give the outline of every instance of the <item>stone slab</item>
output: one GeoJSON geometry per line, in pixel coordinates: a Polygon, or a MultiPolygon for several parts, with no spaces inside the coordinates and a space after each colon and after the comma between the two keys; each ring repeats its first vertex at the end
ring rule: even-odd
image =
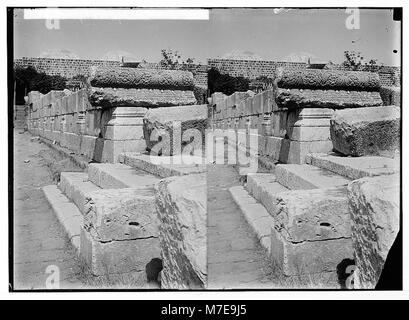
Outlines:
{"type": "Polygon", "coordinates": [[[289,189],[277,182],[275,175],[271,173],[252,173],[247,175],[247,179],[246,188],[249,193],[258,201],[267,206],[269,201],[269,196],[282,192],[290,191],[289,189]]]}
{"type": "Polygon", "coordinates": [[[62,172],[60,179],[59,188],[67,197],[71,201],[75,204],[83,215],[85,212],[85,206],[88,200],[89,196],[92,192],[102,189],[88,179],[88,174],[83,172],[62,172]]]}
{"type": "Polygon", "coordinates": [[[73,246],[80,252],[80,232],[83,221],[83,217],[81,213],[78,209],[75,204],[68,200],[68,198],[60,191],[56,185],[49,185],[42,188],[46,197],[57,217],[59,221],[63,227],[69,238],[73,246]]]}
{"type": "Polygon", "coordinates": [[[271,253],[271,230],[274,226],[274,221],[273,219],[261,203],[258,202],[241,186],[230,187],[229,191],[233,199],[240,209],[246,220],[253,230],[262,246],[266,251],[269,256],[271,253]]]}
{"type": "Polygon", "coordinates": [[[120,155],[119,160],[122,163],[137,169],[145,171],[159,177],[165,178],[173,176],[188,175],[188,174],[201,173],[206,171],[206,165],[205,158],[194,156],[187,156],[182,159],[181,160],[180,155],[172,156],[152,156],[144,154],[132,153],[124,153],[120,155]],[[182,161],[181,165],[176,161],[182,161]]]}
{"type": "Polygon", "coordinates": [[[400,108],[393,106],[383,106],[374,108],[364,108],[341,110],[336,111],[332,117],[330,129],[332,142],[335,150],[345,155],[357,156],[372,155],[384,155],[384,153],[392,153],[400,148],[400,108]]]}
{"type": "Polygon", "coordinates": [[[125,188],[121,189],[104,189],[92,192],[86,205],[86,212],[84,216],[84,222],[81,234],[81,255],[90,267],[92,273],[96,275],[104,275],[134,272],[138,273],[145,272],[146,265],[154,258],[160,258],[160,251],[158,239],[158,224],[154,202],[154,197],[152,193],[148,194],[141,192],[141,188],[125,188]]]}
{"type": "Polygon", "coordinates": [[[272,232],[272,258],[283,270],[284,274],[291,275],[307,273],[311,274],[336,271],[339,264],[345,259],[353,259],[353,253],[351,235],[351,222],[346,187],[337,188],[304,190],[294,190],[273,195],[271,199],[272,205],[269,212],[275,220],[274,232],[272,232]]]}
{"type": "Polygon", "coordinates": [[[155,187],[156,204],[159,221],[159,236],[161,251],[163,262],[163,269],[161,273],[161,283],[163,288],[168,289],[202,289],[206,288],[207,282],[207,212],[206,208],[207,202],[207,184],[206,173],[201,174],[173,177],[161,180],[155,187]]]}
{"type": "Polygon", "coordinates": [[[151,174],[141,170],[137,170],[130,166],[119,163],[114,164],[90,163],[88,169],[89,180],[101,188],[107,189],[111,189],[146,186],[146,191],[153,190],[152,187],[159,179],[151,174]]]}
{"type": "Polygon", "coordinates": [[[327,170],[316,167],[311,165],[305,164],[300,165],[296,164],[278,164],[275,168],[275,175],[278,183],[292,190],[322,188],[329,188],[339,186],[346,186],[351,180],[327,170]]]}
{"type": "Polygon", "coordinates": [[[387,257],[400,229],[400,182],[399,175],[387,175],[376,177],[368,177],[353,181],[348,187],[348,196],[351,209],[352,231],[352,237],[355,256],[356,270],[354,273],[354,289],[375,289],[382,272],[387,257]]]}
{"type": "Polygon", "coordinates": [[[346,157],[333,154],[309,154],[306,158],[306,163],[324,169],[328,170],[345,177],[354,180],[369,176],[389,175],[400,172],[400,158],[393,159],[385,157],[376,156],[354,157],[346,157]]]}

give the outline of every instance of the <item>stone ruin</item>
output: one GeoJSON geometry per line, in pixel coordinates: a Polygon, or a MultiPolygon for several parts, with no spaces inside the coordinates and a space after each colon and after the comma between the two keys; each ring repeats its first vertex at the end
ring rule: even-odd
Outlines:
{"type": "Polygon", "coordinates": [[[93,70],[88,87],[75,92],[67,90],[61,91],[52,91],[44,95],[38,92],[29,92],[28,97],[28,130],[33,133],[48,140],[53,141],[72,152],[84,156],[90,160],[113,163],[118,162],[118,156],[123,152],[145,152],[146,145],[143,135],[143,118],[149,108],[191,105],[196,103],[193,91],[193,77],[191,73],[186,71],[155,70],[128,68],[101,68],[93,70]]]}
{"type": "Polygon", "coordinates": [[[91,161],[86,172],[62,172],[59,184],[44,187],[45,194],[73,244],[93,275],[107,278],[116,283],[128,283],[133,287],[156,287],[159,281],[162,288],[204,288],[206,281],[206,182],[204,172],[205,166],[159,165],[151,159],[161,160],[174,156],[165,152],[152,159],[147,152],[154,143],[152,134],[155,127],[163,133],[170,119],[181,124],[181,138],[192,125],[204,132],[207,124],[207,105],[197,105],[193,92],[193,78],[191,73],[186,71],[137,69],[129,68],[98,68],[93,71],[88,83],[88,87],[75,92],[65,91],[52,91],[45,95],[31,91],[28,96],[29,115],[28,126],[29,131],[67,150],[91,161]]]}
{"type": "MultiPolygon", "coordinates": [[[[399,187],[400,109],[396,106],[385,106],[380,93],[379,77],[373,73],[329,70],[312,70],[295,71],[279,69],[272,89],[256,94],[249,92],[237,92],[230,96],[213,94],[209,105],[211,122],[207,120],[208,105],[195,105],[190,72],[118,68],[94,70],[88,88],[76,92],[54,91],[44,95],[34,92],[28,94],[28,128],[31,132],[98,163],[90,163],[87,172],[62,172],[59,186],[52,185],[44,188],[46,196],[69,235],[71,241],[94,275],[98,276],[142,278],[147,281],[160,279],[161,287],[169,289],[206,288],[207,279],[206,232],[206,161],[188,165],[174,162],[182,151],[177,146],[194,142],[191,150],[203,148],[204,128],[242,130],[246,143],[252,133],[248,129],[258,129],[258,150],[249,150],[252,156],[266,159],[275,165],[270,173],[248,173],[245,187],[232,187],[230,192],[274,264],[287,277],[319,277],[323,287],[339,287],[339,273],[346,273],[345,266],[355,265],[354,288],[372,288],[376,285],[389,250],[399,229],[399,187]],[[167,136],[170,144],[152,156],[148,153],[167,136]],[[191,128],[199,128],[200,139],[192,139],[191,128]]],[[[191,152],[192,159],[203,160],[202,155],[191,152]]],[[[341,287],[348,286],[345,276],[341,287]]],[[[247,143],[238,148],[248,148],[247,143]]]]}
{"type": "Polygon", "coordinates": [[[273,88],[258,94],[236,93],[230,96],[215,93],[210,100],[214,128],[241,130],[238,134],[251,135],[249,128],[258,129],[258,151],[251,150],[248,145],[244,146],[251,155],[275,163],[270,173],[248,173],[245,187],[232,187],[230,192],[274,264],[287,277],[303,277],[319,279],[320,287],[328,288],[351,287],[352,282],[355,288],[374,288],[378,280],[389,250],[393,243],[399,230],[400,108],[396,106],[385,106],[380,94],[379,76],[375,73],[309,69],[294,71],[279,68],[276,75],[273,88]]]}

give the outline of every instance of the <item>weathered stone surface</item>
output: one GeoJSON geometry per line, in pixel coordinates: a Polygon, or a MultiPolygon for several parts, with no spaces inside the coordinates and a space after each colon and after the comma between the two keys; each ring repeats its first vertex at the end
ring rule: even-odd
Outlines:
{"type": "Polygon", "coordinates": [[[163,269],[161,273],[161,283],[163,288],[170,289],[202,289],[206,287],[207,277],[207,261],[206,257],[207,253],[206,246],[207,240],[206,189],[206,174],[195,174],[181,177],[174,177],[162,180],[156,187],[156,203],[159,220],[159,237],[162,255],[163,265],[163,269]]]}
{"type": "Polygon", "coordinates": [[[202,157],[185,155],[181,155],[171,156],[156,156],[131,152],[129,153],[122,153],[119,158],[119,162],[123,163],[136,169],[151,173],[153,175],[163,178],[167,178],[173,176],[186,175],[206,172],[206,159],[202,157]]]}
{"type": "Polygon", "coordinates": [[[310,154],[306,156],[306,163],[310,164],[314,166],[328,170],[348,178],[354,180],[369,176],[389,175],[400,172],[400,165],[399,158],[391,159],[391,158],[375,156],[355,157],[350,157],[340,156],[334,153],[332,154],[310,154]]]}
{"type": "Polygon", "coordinates": [[[278,182],[289,189],[304,189],[327,188],[341,186],[345,186],[351,181],[344,177],[329,171],[306,164],[278,164],[275,168],[275,175],[278,182]]]}
{"type": "Polygon", "coordinates": [[[352,237],[355,254],[355,261],[358,272],[354,272],[354,288],[361,289],[374,289],[378,281],[380,276],[389,251],[396,237],[400,227],[399,217],[400,207],[399,195],[400,193],[399,175],[387,175],[389,176],[372,177],[363,178],[352,182],[348,187],[348,194],[351,211],[352,229],[352,237]]]}
{"type": "MultiPolygon", "coordinates": [[[[144,118],[144,137],[146,141],[148,150],[151,150],[158,142],[158,135],[162,132],[166,132],[169,138],[169,144],[162,149],[162,154],[167,155],[180,154],[183,150],[185,144],[189,144],[193,148],[202,148],[204,151],[205,137],[205,129],[207,128],[208,122],[207,105],[195,105],[191,106],[184,106],[168,108],[162,108],[150,110],[147,113],[144,118]],[[189,131],[195,134],[192,139],[189,133],[188,129],[194,129],[197,131],[189,131]],[[186,142],[183,138],[184,134],[187,140],[186,142]],[[174,149],[174,144],[176,148],[174,149]]],[[[166,141],[163,137],[161,141],[166,141]]]]}
{"type": "Polygon", "coordinates": [[[106,164],[100,163],[90,163],[88,169],[88,176],[90,181],[101,188],[108,189],[131,188],[135,188],[143,186],[147,186],[147,191],[143,192],[140,190],[141,194],[149,195],[148,191],[153,189],[153,185],[160,180],[144,171],[135,169],[127,165],[116,163],[117,164],[107,163],[106,164]]]}
{"type": "Polygon", "coordinates": [[[100,88],[92,87],[89,98],[92,105],[103,107],[127,107],[131,106],[144,107],[162,107],[184,105],[191,105],[196,103],[193,91],[173,90],[145,89],[138,89],[130,88],[132,89],[116,88],[100,88]]]}
{"type": "Polygon", "coordinates": [[[127,240],[158,236],[157,225],[157,219],[154,208],[152,192],[142,190],[139,188],[125,188],[121,189],[103,189],[96,191],[90,193],[85,206],[84,224],[84,228],[92,235],[94,239],[102,242],[127,240]]]}
{"type": "Polygon", "coordinates": [[[97,68],[91,80],[91,85],[98,87],[127,88],[138,88],[161,89],[165,89],[172,90],[176,89],[183,90],[193,90],[194,82],[192,73],[188,71],[174,70],[143,69],[133,68],[126,68],[123,67],[119,68],[97,68]]]}
{"type": "Polygon", "coordinates": [[[335,109],[354,108],[378,106],[384,105],[379,92],[374,91],[372,92],[364,91],[348,91],[342,90],[338,91],[332,90],[325,90],[317,89],[319,90],[301,89],[287,89],[277,88],[276,100],[277,104],[280,108],[330,108],[335,109]]]}
{"type": "Polygon", "coordinates": [[[314,89],[348,90],[367,91],[379,91],[380,85],[380,79],[378,74],[372,72],[352,71],[332,70],[314,69],[294,70],[282,68],[278,68],[276,74],[276,79],[278,87],[285,88],[314,89]]]}
{"type": "Polygon", "coordinates": [[[351,236],[351,223],[347,196],[345,186],[340,188],[301,190],[296,190],[274,194],[269,194],[269,201],[266,197],[264,205],[275,220],[275,226],[272,232],[272,259],[281,266],[285,275],[310,274],[335,271],[338,264],[344,259],[351,259],[353,255],[351,236]]]}
{"type": "Polygon", "coordinates": [[[368,155],[382,155],[386,152],[394,151],[400,147],[400,109],[394,106],[383,106],[385,107],[367,108],[362,108],[336,111],[331,121],[330,132],[334,149],[345,155],[359,156],[368,155]]]}
{"type": "Polygon", "coordinates": [[[98,275],[104,275],[112,273],[143,272],[147,264],[154,258],[158,258],[160,254],[158,235],[158,222],[154,205],[154,196],[142,194],[140,188],[125,188],[123,189],[105,189],[88,193],[85,207],[84,222],[81,235],[81,244],[80,251],[82,256],[90,266],[93,274],[98,275]]]}

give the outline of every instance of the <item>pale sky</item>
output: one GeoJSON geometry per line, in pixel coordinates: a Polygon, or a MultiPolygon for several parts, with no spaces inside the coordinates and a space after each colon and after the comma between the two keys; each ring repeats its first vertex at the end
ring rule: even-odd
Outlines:
{"type": "Polygon", "coordinates": [[[180,51],[185,58],[190,57],[205,64],[207,58],[216,58],[232,51],[251,51],[265,59],[279,61],[290,54],[300,52],[308,52],[324,61],[342,62],[344,50],[360,51],[367,60],[373,58],[386,65],[398,66],[400,62],[400,22],[392,21],[392,9],[360,9],[360,30],[350,30],[345,27],[345,21],[348,15],[344,9],[294,9],[274,14],[273,9],[211,9],[210,19],[205,21],[155,21],[143,20],[124,21],[106,20],[61,20],[59,30],[48,30],[44,20],[23,20],[21,12],[15,15],[14,41],[15,57],[37,57],[47,50],[70,50],[83,59],[99,59],[111,51],[126,51],[141,59],[152,62],[159,61],[161,49],[171,48],[180,51]]]}

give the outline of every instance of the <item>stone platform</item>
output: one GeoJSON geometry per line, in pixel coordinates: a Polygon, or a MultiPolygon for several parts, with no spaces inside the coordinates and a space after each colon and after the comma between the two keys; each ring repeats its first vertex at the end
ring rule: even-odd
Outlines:
{"type": "Polygon", "coordinates": [[[90,164],[87,172],[62,172],[59,186],[46,186],[44,191],[53,208],[69,235],[80,256],[84,259],[93,274],[97,276],[115,276],[129,274],[137,275],[144,278],[146,265],[153,259],[160,258],[160,252],[158,236],[158,224],[154,202],[154,185],[160,179],[141,170],[120,164],[90,164]]]}
{"type": "MultiPolygon", "coordinates": [[[[309,154],[306,158],[308,164],[280,164],[275,167],[275,173],[258,173],[248,174],[246,187],[231,187],[230,192],[273,263],[279,267],[283,274],[290,277],[304,275],[322,275],[323,280],[327,278],[328,273],[333,273],[336,277],[337,269],[347,261],[351,264],[354,258],[354,250],[352,238],[352,222],[350,214],[350,201],[347,187],[357,178],[378,176],[383,177],[394,176],[399,170],[399,159],[395,159],[373,156],[354,158],[334,154],[309,154]]],[[[345,285],[340,283],[336,287],[345,285]]]]}
{"type": "MultiPolygon", "coordinates": [[[[206,180],[205,166],[183,165],[172,169],[172,165],[163,165],[151,161],[148,155],[134,154],[122,154],[120,158],[134,166],[121,163],[90,163],[87,172],[62,172],[58,187],[53,185],[43,188],[46,196],[74,246],[94,275],[111,277],[129,275],[144,278],[149,268],[149,263],[155,259],[163,259],[162,287],[170,289],[181,288],[204,288],[206,281],[206,180]],[[176,242],[179,247],[178,255],[173,250],[176,242]],[[191,205],[194,201],[198,201],[196,206],[191,205]]],[[[163,161],[170,160],[172,164],[174,157],[167,157],[171,159],[158,159],[163,161]]],[[[199,163],[204,159],[192,159],[199,163]]]]}

